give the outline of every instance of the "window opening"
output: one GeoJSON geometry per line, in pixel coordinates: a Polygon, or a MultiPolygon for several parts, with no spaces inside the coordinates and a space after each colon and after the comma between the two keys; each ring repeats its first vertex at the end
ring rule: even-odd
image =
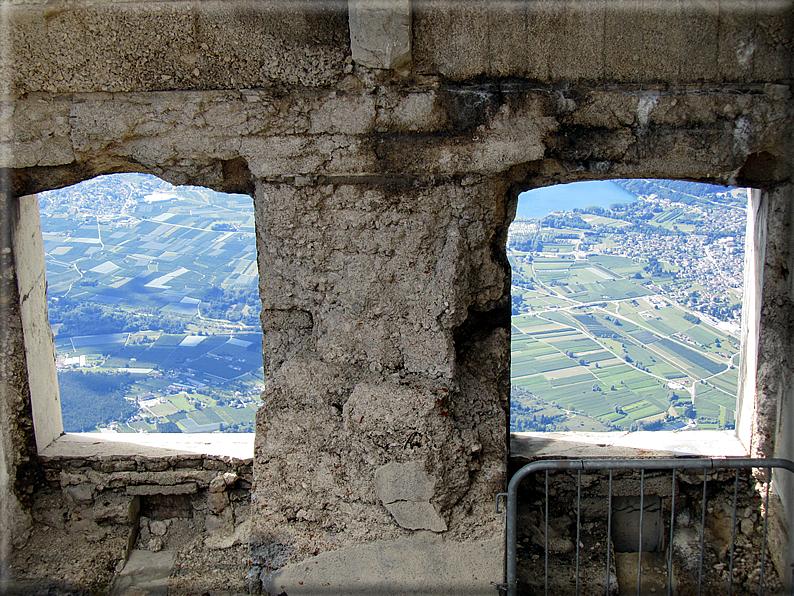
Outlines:
{"type": "Polygon", "coordinates": [[[261,332],[253,207],[250,196],[219,193],[202,187],[174,186],[151,175],[121,174],[98,177],[70,187],[39,194],[41,226],[47,273],[49,319],[54,333],[64,428],[66,432],[140,433],[153,432],[251,432],[262,386],[261,332]]]}
{"type": "Polygon", "coordinates": [[[507,251],[512,270],[511,398],[511,431],[573,431],[734,429],[736,417],[748,190],[689,182],[643,179],[582,182],[537,189],[520,194],[516,218],[509,230],[507,251]]]}

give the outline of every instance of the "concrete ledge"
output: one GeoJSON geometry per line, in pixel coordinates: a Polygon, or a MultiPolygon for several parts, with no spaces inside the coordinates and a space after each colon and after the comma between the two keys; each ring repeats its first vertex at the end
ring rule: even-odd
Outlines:
{"type": "Polygon", "coordinates": [[[664,431],[641,431],[637,432],[615,432],[601,433],[567,432],[537,433],[527,432],[511,433],[510,457],[529,460],[546,459],[614,458],[664,458],[688,456],[733,457],[747,457],[749,453],[732,431],[692,431],[686,432],[664,431]]]}
{"type": "Polygon", "coordinates": [[[45,459],[64,458],[94,458],[134,456],[157,458],[184,455],[206,455],[220,457],[229,457],[240,460],[253,460],[254,433],[246,433],[140,434],[80,433],[68,433],[59,437],[38,454],[45,459]]]}
{"type": "Polygon", "coordinates": [[[414,536],[388,541],[379,541],[324,553],[297,563],[291,564],[269,574],[264,573],[263,584],[268,593],[275,594],[287,593],[291,596],[312,596],[345,594],[351,596],[438,596],[452,594],[459,596],[493,596],[496,592],[493,584],[503,580],[504,537],[456,542],[430,532],[417,532],[414,536]]]}

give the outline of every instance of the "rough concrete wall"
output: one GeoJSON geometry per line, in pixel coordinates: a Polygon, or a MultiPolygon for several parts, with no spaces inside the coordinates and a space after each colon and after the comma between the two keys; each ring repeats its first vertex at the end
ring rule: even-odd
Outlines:
{"type": "MultiPolygon", "coordinates": [[[[439,75],[457,81],[486,77],[515,77],[542,82],[603,82],[680,84],[785,82],[791,75],[792,3],[788,0],[758,2],[750,0],[695,2],[576,0],[510,1],[493,4],[450,0],[414,0],[388,3],[389,11],[372,10],[359,21],[359,8],[377,7],[377,3],[351,2],[354,37],[363,41],[356,60],[367,67],[392,68],[412,63],[414,73],[439,75]],[[391,31],[392,42],[410,52],[387,47],[383,33],[391,31]]],[[[249,0],[230,2],[141,1],[77,2],[57,7],[35,0],[15,2],[9,35],[16,56],[2,66],[7,93],[53,92],[146,91],[177,89],[224,89],[300,85],[317,88],[337,84],[352,66],[348,22],[348,1],[295,0],[268,4],[249,0]]]]}
{"type": "MultiPolygon", "coordinates": [[[[768,237],[761,317],[756,409],[754,413],[752,454],[757,457],[778,457],[794,460],[794,389],[792,385],[794,374],[794,285],[791,274],[794,267],[794,254],[791,249],[794,238],[794,184],[781,184],[766,195],[769,202],[768,237]]],[[[782,469],[775,478],[775,494],[780,498],[782,507],[774,510],[779,516],[769,535],[773,545],[772,553],[779,569],[788,569],[794,560],[794,552],[790,537],[794,529],[794,477],[782,469]]]]}
{"type": "Polygon", "coordinates": [[[5,571],[11,547],[18,547],[27,539],[31,521],[27,512],[32,494],[38,480],[36,467],[34,462],[36,451],[32,427],[32,417],[27,373],[24,354],[24,342],[12,248],[12,229],[16,218],[17,202],[7,191],[7,187],[0,187],[0,199],[2,203],[0,215],[0,322],[0,400],[0,418],[3,422],[0,433],[0,525],[0,574],[5,571]]]}
{"type": "Polygon", "coordinates": [[[248,0],[231,2],[138,1],[134,2],[77,2],[55,7],[37,2],[15,3],[8,33],[14,52],[12,64],[5,64],[7,93],[16,94],[35,92],[66,93],[248,88],[294,85],[317,87],[332,85],[342,76],[350,53],[347,23],[347,3],[343,0],[301,0],[286,2],[259,2],[248,0]]]}
{"type": "Polygon", "coordinates": [[[473,540],[497,536],[500,520],[492,513],[491,500],[504,484],[507,392],[503,382],[509,363],[504,348],[509,342],[507,289],[510,276],[494,249],[495,231],[505,225],[504,186],[487,184],[385,189],[370,185],[326,185],[322,187],[263,185],[256,198],[264,325],[275,330],[264,338],[269,378],[257,425],[254,533],[270,556],[257,561],[265,570],[327,550],[344,549],[362,541],[395,540],[411,536],[410,529],[444,532],[448,540],[473,540]],[[493,369],[478,371],[459,366],[455,350],[465,337],[469,349],[492,359],[493,369]],[[300,476],[288,473],[292,469],[303,470],[300,476]],[[303,341],[289,341],[289,332],[303,341]]]}
{"type": "Polygon", "coordinates": [[[430,76],[412,87],[379,85],[365,77],[349,76],[336,90],[312,92],[296,89],[288,93],[262,90],[107,94],[67,97],[40,95],[3,102],[5,163],[14,169],[15,193],[29,194],[113,171],[149,171],[175,183],[193,183],[227,191],[251,191],[251,177],[301,186],[334,183],[334,176],[357,176],[359,181],[388,187],[411,177],[446,178],[462,186],[519,167],[530,184],[548,184],[579,179],[650,175],[730,182],[752,182],[765,188],[784,178],[791,167],[783,125],[792,118],[787,85],[732,87],[703,91],[688,89],[646,90],[630,85],[599,91],[584,86],[538,89],[530,82],[497,82],[451,87],[430,76]],[[771,180],[753,173],[769,160],[776,172],[771,180]]]}
{"type": "Polygon", "coordinates": [[[739,1],[733,2],[694,2],[578,0],[509,1],[493,4],[447,0],[418,0],[413,3],[414,40],[413,54],[416,71],[437,73],[454,80],[467,80],[480,76],[525,78],[543,82],[614,82],[679,84],[711,82],[786,82],[791,76],[792,5],[790,1],[770,2],[739,1]]]}
{"type": "Polygon", "coordinates": [[[117,454],[113,455],[91,454],[85,448],[81,455],[42,456],[45,478],[34,495],[30,509],[35,524],[27,543],[13,552],[11,570],[2,586],[4,594],[58,593],[65,594],[150,593],[153,569],[139,568],[135,578],[125,574],[115,577],[127,558],[148,554],[151,568],[169,561],[171,576],[159,589],[168,588],[168,594],[192,595],[220,591],[230,594],[248,593],[245,563],[240,564],[240,555],[245,556],[250,516],[251,459],[181,453],[149,450],[147,455],[117,454]]]}

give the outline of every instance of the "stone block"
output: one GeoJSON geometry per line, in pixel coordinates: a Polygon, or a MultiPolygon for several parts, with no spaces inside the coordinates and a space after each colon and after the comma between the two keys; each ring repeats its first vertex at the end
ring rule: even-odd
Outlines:
{"type": "Polygon", "coordinates": [[[329,95],[322,103],[318,103],[309,115],[310,121],[309,134],[343,134],[348,135],[365,134],[371,130],[376,116],[376,105],[374,96],[329,95]]]}
{"type": "Polygon", "coordinates": [[[168,527],[168,520],[151,520],[149,524],[149,529],[152,535],[157,536],[163,536],[166,534],[168,527]]]}
{"type": "Polygon", "coordinates": [[[212,513],[219,514],[227,508],[229,504],[229,496],[224,492],[210,492],[207,496],[207,503],[209,508],[212,513]]]}
{"type": "MultiPolygon", "coordinates": [[[[12,124],[10,129],[14,131],[13,140],[13,150],[3,157],[3,166],[18,167],[60,165],[74,160],[74,151],[69,138],[69,106],[64,102],[50,102],[40,98],[14,107],[12,124]],[[52,138],[52,143],[46,151],[42,151],[42,138],[52,138]]],[[[41,445],[40,450],[47,445],[41,445]]]]}
{"type": "Polygon", "coordinates": [[[137,497],[132,496],[109,491],[105,491],[99,494],[95,500],[94,509],[94,520],[101,524],[106,524],[128,525],[133,522],[137,505],[136,503],[137,497]]]}
{"type": "Polygon", "coordinates": [[[181,454],[177,456],[177,460],[174,465],[174,468],[191,468],[198,469],[202,468],[202,457],[194,455],[181,455],[181,454]]]}
{"type": "Polygon", "coordinates": [[[391,463],[377,469],[375,473],[375,485],[378,496],[399,525],[407,529],[416,530],[430,530],[440,533],[448,528],[430,501],[434,493],[434,484],[427,475],[423,462],[415,461],[404,464],[391,463]]]}
{"type": "MultiPolygon", "coordinates": [[[[621,552],[638,552],[639,543],[640,515],[640,497],[615,497],[613,501],[612,524],[612,538],[615,550],[621,552]]],[[[664,523],[662,519],[662,499],[655,495],[646,495],[643,502],[642,515],[642,551],[647,552],[660,550],[664,542],[662,534],[664,529],[664,523]]]]}
{"type": "Polygon", "coordinates": [[[225,491],[226,487],[226,483],[224,481],[223,477],[219,475],[214,478],[210,481],[209,488],[209,493],[219,493],[225,491]]]}
{"type": "Polygon", "coordinates": [[[224,471],[230,469],[227,463],[221,460],[215,458],[209,457],[205,457],[201,465],[204,469],[209,470],[213,470],[224,471]]]}
{"type": "Polygon", "coordinates": [[[434,483],[428,478],[423,461],[414,461],[403,464],[399,463],[391,463],[376,469],[374,481],[376,490],[380,499],[385,503],[391,503],[397,501],[429,501],[434,493],[434,483]]]}
{"type": "Polygon", "coordinates": [[[446,126],[448,119],[447,113],[442,107],[441,96],[435,91],[407,93],[404,97],[390,98],[394,103],[392,108],[388,110],[382,109],[378,110],[376,125],[378,132],[385,130],[411,132],[418,131],[430,131],[442,129],[446,126]]]}
{"type": "Polygon", "coordinates": [[[130,471],[137,471],[137,462],[133,459],[129,458],[127,459],[112,460],[102,461],[101,464],[100,471],[106,473],[130,471]]]}
{"type": "Polygon", "coordinates": [[[208,548],[217,549],[227,549],[237,544],[247,544],[250,533],[250,520],[246,520],[235,526],[233,534],[229,535],[225,535],[217,532],[211,534],[205,539],[204,543],[208,548]]]}
{"type": "Polygon", "coordinates": [[[45,525],[49,527],[62,530],[64,527],[66,510],[63,506],[60,495],[51,493],[38,497],[35,501],[31,513],[34,521],[45,525]]]}
{"type": "Polygon", "coordinates": [[[100,526],[94,520],[92,508],[88,507],[82,509],[76,509],[72,511],[66,525],[66,531],[71,534],[77,532],[82,533],[89,542],[96,542],[100,540],[109,533],[109,528],[100,526]]]}
{"type": "Polygon", "coordinates": [[[75,503],[81,505],[89,504],[93,502],[94,494],[96,486],[88,482],[69,486],[64,491],[67,497],[75,503]]]}
{"type": "Polygon", "coordinates": [[[212,514],[207,514],[205,521],[205,528],[207,533],[210,534],[230,535],[234,533],[234,524],[233,515],[231,509],[227,508],[218,515],[212,514]]]}
{"type": "Polygon", "coordinates": [[[193,494],[197,492],[198,488],[196,482],[188,482],[188,483],[172,485],[131,485],[126,487],[126,491],[128,495],[172,495],[193,494]]]}
{"type": "Polygon", "coordinates": [[[141,458],[142,466],[144,470],[152,472],[159,472],[167,470],[170,466],[168,460],[164,459],[155,459],[141,458]]]}
{"type": "Polygon", "coordinates": [[[139,538],[141,543],[144,544],[148,542],[151,537],[150,524],[150,520],[147,518],[142,516],[139,520],[139,538]]]}
{"type": "Polygon", "coordinates": [[[234,518],[236,523],[241,523],[242,521],[249,520],[251,516],[251,511],[250,498],[249,501],[242,504],[234,505],[234,518]]]}
{"type": "Polygon", "coordinates": [[[395,520],[401,527],[412,530],[429,530],[435,532],[443,532],[447,530],[447,526],[443,519],[439,516],[434,506],[428,501],[419,502],[415,501],[396,501],[385,504],[386,509],[391,513],[395,520]]]}
{"type": "Polygon", "coordinates": [[[411,0],[348,0],[350,43],[352,57],[355,62],[368,68],[385,69],[403,69],[410,66],[411,58],[411,0]]]}
{"type": "Polygon", "coordinates": [[[148,550],[152,552],[158,552],[164,549],[165,543],[162,537],[154,537],[149,540],[148,550]]]}

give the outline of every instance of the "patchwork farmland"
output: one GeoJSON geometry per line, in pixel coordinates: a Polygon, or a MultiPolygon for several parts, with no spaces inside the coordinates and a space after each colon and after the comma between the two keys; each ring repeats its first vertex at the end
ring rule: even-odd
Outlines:
{"type": "MultiPolygon", "coordinates": [[[[745,213],[740,189],[687,185],[690,204],[677,204],[656,194],[640,195],[636,205],[614,205],[609,211],[596,207],[513,224],[507,253],[512,267],[511,430],[563,430],[706,429],[731,428],[734,423],[740,345],[738,317],[741,304],[741,250],[745,213]]],[[[674,183],[663,181],[669,189],[653,185],[661,181],[627,181],[636,187],[675,193],[674,183]]]]}
{"type": "MultiPolygon", "coordinates": [[[[252,201],[247,195],[229,195],[195,187],[176,187],[149,175],[125,174],[99,177],[67,189],[44,193],[39,198],[47,270],[50,319],[55,332],[58,371],[80,370],[88,374],[123,374],[128,381],[126,399],[136,405],[136,415],[99,426],[104,432],[194,432],[251,430],[262,384],[261,331],[259,320],[258,278],[252,201]]],[[[63,407],[90,407],[72,403],[65,395],[63,407]]]]}

